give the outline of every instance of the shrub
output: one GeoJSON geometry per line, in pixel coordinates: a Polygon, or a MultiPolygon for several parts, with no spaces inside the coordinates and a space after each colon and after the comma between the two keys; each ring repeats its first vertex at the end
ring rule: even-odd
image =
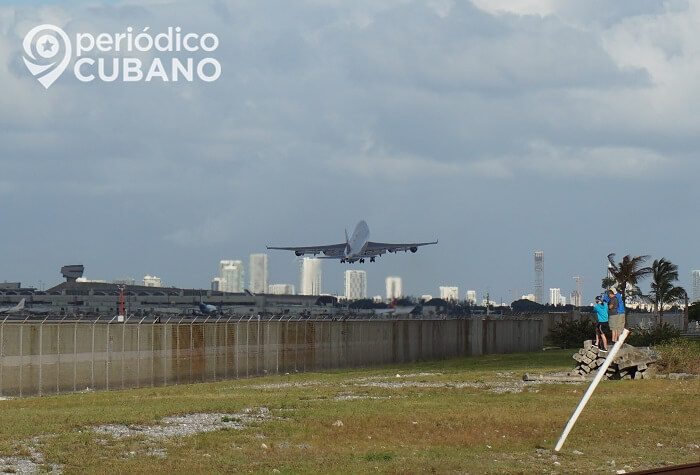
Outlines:
{"type": "Polygon", "coordinates": [[[550,331],[548,338],[552,345],[564,348],[581,348],[585,340],[595,339],[595,325],[589,318],[580,318],[582,319],[569,321],[564,320],[556,324],[550,331]]]}
{"type": "Polygon", "coordinates": [[[654,349],[660,357],[659,365],[661,370],[667,372],[683,372],[687,373],[700,374],[700,342],[688,340],[680,338],[677,338],[655,346],[654,349]]]}
{"type": "Polygon", "coordinates": [[[662,323],[664,324],[654,326],[648,329],[634,329],[625,342],[633,346],[647,346],[658,345],[680,337],[680,331],[673,326],[667,323],[662,323]]]}

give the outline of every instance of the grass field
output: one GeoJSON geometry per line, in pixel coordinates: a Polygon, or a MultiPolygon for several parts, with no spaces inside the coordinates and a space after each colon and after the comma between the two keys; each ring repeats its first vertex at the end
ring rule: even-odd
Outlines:
{"type": "Polygon", "coordinates": [[[609,381],[601,383],[559,454],[552,449],[588,384],[553,384],[523,383],[523,373],[561,371],[572,368],[571,349],[514,355],[495,355],[391,367],[299,374],[202,384],[0,401],[0,470],[19,471],[17,463],[34,460],[41,470],[69,473],[370,473],[615,473],[697,461],[700,457],[700,380],[609,381]],[[189,420],[163,423],[164,417],[188,414],[215,414],[216,427],[189,420]]]}

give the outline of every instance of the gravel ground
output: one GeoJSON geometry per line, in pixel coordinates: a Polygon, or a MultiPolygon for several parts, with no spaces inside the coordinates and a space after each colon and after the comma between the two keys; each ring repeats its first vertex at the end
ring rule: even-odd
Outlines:
{"type": "Polygon", "coordinates": [[[152,441],[156,441],[189,436],[219,430],[223,428],[236,429],[244,429],[252,423],[257,423],[273,417],[267,408],[260,408],[257,410],[245,409],[240,413],[200,413],[168,417],[164,418],[159,424],[150,426],[144,425],[128,425],[114,424],[95,427],[90,429],[98,434],[105,435],[118,439],[141,436],[152,441]]]}
{"type": "Polygon", "coordinates": [[[41,441],[45,436],[39,436],[33,438],[24,444],[24,448],[30,452],[30,455],[26,457],[17,456],[5,457],[0,457],[0,471],[6,473],[31,474],[42,473],[57,474],[61,474],[61,466],[54,464],[47,464],[44,460],[43,456],[40,451],[41,441]]]}

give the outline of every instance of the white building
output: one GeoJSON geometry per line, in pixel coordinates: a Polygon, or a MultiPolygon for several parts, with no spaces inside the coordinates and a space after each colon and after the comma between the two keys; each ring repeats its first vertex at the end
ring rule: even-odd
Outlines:
{"type": "Polygon", "coordinates": [[[225,285],[226,280],[219,277],[216,277],[212,279],[211,284],[211,290],[214,291],[222,291],[225,285]]]}
{"type": "Polygon", "coordinates": [[[345,270],[345,296],[347,300],[352,300],[365,299],[367,296],[367,276],[366,271],[360,270],[345,270]]]}
{"type": "Polygon", "coordinates": [[[473,306],[476,305],[477,298],[476,291],[474,290],[467,290],[466,295],[466,300],[468,304],[473,306]]]}
{"type": "Polygon", "coordinates": [[[219,277],[222,281],[223,288],[218,289],[225,292],[232,292],[239,293],[243,292],[244,286],[244,267],[242,261],[238,260],[221,260],[219,268],[219,277]]]}
{"type": "Polygon", "coordinates": [[[440,294],[440,298],[444,300],[451,301],[455,302],[459,300],[459,292],[458,287],[454,286],[440,286],[439,288],[440,294]]]}
{"type": "Polygon", "coordinates": [[[550,293],[549,304],[555,306],[561,305],[561,301],[562,297],[560,288],[550,288],[549,291],[550,293]]]}
{"type": "Polygon", "coordinates": [[[322,289],[322,277],[321,260],[316,258],[302,258],[300,266],[300,293],[303,295],[321,295],[322,289]]]}
{"type": "Polygon", "coordinates": [[[261,293],[265,294],[268,293],[268,254],[251,254],[249,261],[249,272],[250,276],[249,287],[250,291],[257,294],[261,293]]]}
{"type": "Polygon", "coordinates": [[[386,278],[386,298],[387,302],[392,302],[393,300],[402,298],[402,281],[401,277],[391,276],[386,278]]]}
{"type": "Polygon", "coordinates": [[[421,300],[425,302],[427,302],[433,299],[433,296],[429,294],[425,294],[421,295],[421,300]]]}
{"type": "Polygon", "coordinates": [[[283,284],[269,284],[268,289],[268,293],[275,295],[295,295],[295,286],[292,284],[287,284],[281,283],[283,284]]]}
{"type": "Polygon", "coordinates": [[[162,282],[160,278],[155,276],[147,275],[143,277],[143,285],[147,287],[162,287],[162,282]]]}
{"type": "Polygon", "coordinates": [[[692,270],[692,282],[691,301],[694,302],[700,301],[700,270],[692,270]]]}

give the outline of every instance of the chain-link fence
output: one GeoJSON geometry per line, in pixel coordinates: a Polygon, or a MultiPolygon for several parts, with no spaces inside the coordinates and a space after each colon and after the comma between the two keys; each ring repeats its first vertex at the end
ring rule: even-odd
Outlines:
{"type": "Polygon", "coordinates": [[[0,396],[34,396],[94,389],[117,389],[157,386],[247,377],[259,375],[433,360],[465,355],[530,351],[541,349],[543,335],[541,319],[386,320],[313,320],[288,318],[263,320],[253,317],[247,319],[213,318],[202,321],[172,320],[161,322],[129,321],[120,324],[115,321],[78,321],[0,322],[0,396]]]}

